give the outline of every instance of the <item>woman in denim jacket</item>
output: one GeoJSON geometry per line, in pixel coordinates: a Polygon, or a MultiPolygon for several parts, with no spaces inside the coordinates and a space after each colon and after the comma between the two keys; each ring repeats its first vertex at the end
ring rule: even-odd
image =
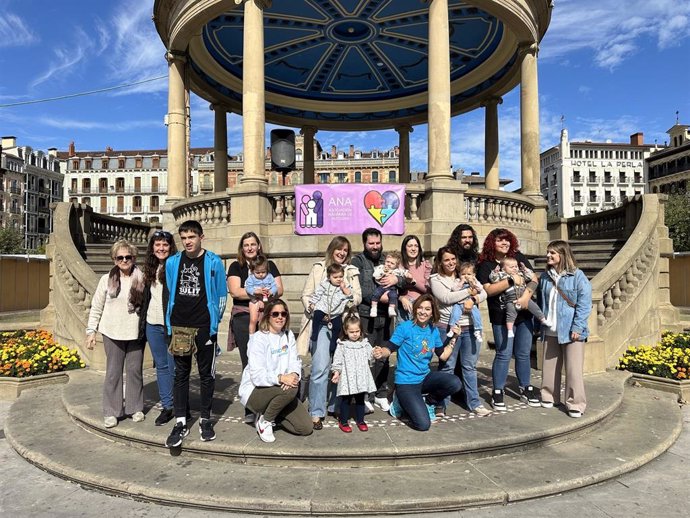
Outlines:
{"type": "Polygon", "coordinates": [[[586,407],[586,399],[583,375],[585,343],[589,335],[587,324],[592,307],[592,295],[591,284],[582,271],[578,268],[571,249],[567,242],[561,240],[551,241],[547,247],[547,269],[540,277],[538,293],[538,301],[547,319],[542,328],[544,339],[543,381],[541,391],[541,405],[547,409],[560,404],[561,373],[564,361],[566,371],[565,394],[565,405],[570,417],[577,418],[582,416],[586,407]]]}

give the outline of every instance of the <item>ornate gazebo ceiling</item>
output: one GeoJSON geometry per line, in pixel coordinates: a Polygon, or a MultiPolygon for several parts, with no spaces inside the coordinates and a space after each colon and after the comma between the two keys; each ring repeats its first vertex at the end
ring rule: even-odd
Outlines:
{"type": "MultiPolygon", "coordinates": [[[[419,0],[274,0],[264,13],[266,121],[297,126],[307,124],[329,129],[379,128],[390,127],[401,122],[419,123],[426,120],[428,76],[428,4],[419,0]]],[[[516,84],[517,39],[500,19],[478,8],[458,0],[449,0],[451,104],[455,113],[477,106],[482,97],[516,84]]],[[[223,103],[241,113],[243,61],[243,9],[237,8],[214,18],[203,25],[201,35],[190,42],[190,59],[193,89],[209,100],[223,103]]]]}

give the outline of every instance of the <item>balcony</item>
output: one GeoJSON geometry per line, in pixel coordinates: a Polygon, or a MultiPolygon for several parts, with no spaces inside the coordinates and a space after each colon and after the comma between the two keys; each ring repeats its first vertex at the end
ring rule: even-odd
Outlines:
{"type": "Polygon", "coordinates": [[[19,187],[10,187],[10,193],[13,194],[21,194],[21,188],[19,187]]]}
{"type": "Polygon", "coordinates": [[[584,182],[583,177],[579,176],[574,176],[572,180],[572,183],[575,184],[583,184],[584,182]]]}
{"type": "Polygon", "coordinates": [[[39,213],[44,213],[49,214],[50,212],[50,208],[46,206],[39,206],[37,209],[39,213]]]}
{"type": "Polygon", "coordinates": [[[10,212],[12,214],[20,214],[20,209],[17,207],[10,207],[9,213],[10,212]]]}

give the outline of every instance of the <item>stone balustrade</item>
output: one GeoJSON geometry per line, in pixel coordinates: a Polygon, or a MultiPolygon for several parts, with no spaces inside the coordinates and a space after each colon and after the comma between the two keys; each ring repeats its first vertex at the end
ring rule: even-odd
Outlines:
{"type": "Polygon", "coordinates": [[[484,189],[470,188],[465,194],[465,220],[471,224],[485,224],[510,228],[521,227],[529,229],[532,225],[532,214],[534,210],[534,202],[528,198],[518,194],[499,191],[488,191],[484,189]]]}
{"type": "Polygon", "coordinates": [[[194,197],[184,200],[175,204],[172,211],[176,226],[187,220],[195,220],[200,222],[204,228],[209,227],[220,227],[228,224],[231,220],[231,196],[223,192],[194,197]]]}
{"type": "Polygon", "coordinates": [[[89,243],[111,243],[119,239],[127,239],[137,245],[146,244],[149,233],[157,227],[151,224],[131,221],[94,213],[91,206],[73,203],[57,203],[54,209],[54,230],[47,245],[46,253],[51,261],[50,272],[50,303],[41,313],[41,327],[52,328],[59,343],[78,348],[82,356],[91,367],[102,370],[105,366],[105,358],[103,346],[100,342],[93,351],[84,348],[85,334],[92,298],[98,284],[98,276],[86,262],[85,252],[89,243]]]}

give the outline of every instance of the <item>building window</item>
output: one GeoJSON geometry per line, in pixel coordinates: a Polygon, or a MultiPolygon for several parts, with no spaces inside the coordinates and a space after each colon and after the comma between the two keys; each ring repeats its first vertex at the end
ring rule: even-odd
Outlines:
{"type": "Polygon", "coordinates": [[[92,169],[92,160],[90,159],[86,159],[85,162],[85,169],[92,169]]]}
{"type": "Polygon", "coordinates": [[[589,183],[596,183],[597,181],[596,175],[595,171],[590,171],[589,174],[589,180],[588,178],[589,183]]]}
{"type": "Polygon", "coordinates": [[[121,213],[125,212],[124,211],[124,196],[119,196],[118,195],[116,205],[117,203],[116,212],[121,213]]]}
{"type": "Polygon", "coordinates": [[[133,212],[141,212],[142,210],[142,197],[140,196],[134,196],[133,199],[133,212]]]}
{"type": "Polygon", "coordinates": [[[105,158],[104,157],[101,161],[101,168],[104,169],[108,169],[109,165],[109,159],[105,158]]]}
{"type": "Polygon", "coordinates": [[[610,171],[605,171],[604,174],[604,179],[605,183],[612,183],[612,176],[610,171]]]}
{"type": "Polygon", "coordinates": [[[574,170],[573,173],[573,182],[575,182],[580,183],[582,180],[581,175],[579,170],[574,170]]]}
{"type": "Polygon", "coordinates": [[[347,173],[337,173],[336,175],[337,179],[337,183],[346,183],[347,181],[347,173]]]}
{"type": "Polygon", "coordinates": [[[118,161],[118,168],[120,169],[124,169],[125,167],[125,159],[123,158],[119,158],[118,161]]]}
{"type": "Polygon", "coordinates": [[[153,211],[158,211],[159,209],[159,197],[157,196],[151,196],[150,201],[150,210],[153,211]]]}
{"type": "Polygon", "coordinates": [[[154,156],[153,158],[152,156],[152,168],[155,169],[159,168],[160,163],[160,159],[158,156],[154,156]]]}
{"type": "Polygon", "coordinates": [[[319,176],[319,183],[324,184],[325,184],[329,183],[329,179],[330,175],[329,173],[320,173],[319,176]]]}
{"type": "Polygon", "coordinates": [[[396,172],[394,171],[389,171],[388,179],[388,183],[396,183],[397,179],[396,178],[396,172]]]}
{"type": "Polygon", "coordinates": [[[596,202],[596,191],[594,190],[590,190],[589,193],[589,202],[596,202]]]}
{"type": "Polygon", "coordinates": [[[361,183],[362,181],[362,175],[361,171],[356,171],[354,176],[355,180],[354,178],[355,183],[361,183]]]}
{"type": "Polygon", "coordinates": [[[378,183],[379,181],[379,175],[378,171],[372,171],[372,183],[378,183]]]}
{"type": "Polygon", "coordinates": [[[136,157],[135,162],[135,167],[141,170],[143,163],[142,157],[136,157]]]}
{"type": "Polygon", "coordinates": [[[611,191],[609,190],[605,190],[605,199],[604,197],[605,202],[611,202],[612,200],[611,191]]]}
{"type": "Polygon", "coordinates": [[[75,170],[79,170],[79,161],[80,160],[76,159],[72,161],[72,169],[75,170]]]}
{"type": "Polygon", "coordinates": [[[120,178],[116,178],[116,192],[121,193],[125,192],[125,179],[121,177],[120,178]]]}

